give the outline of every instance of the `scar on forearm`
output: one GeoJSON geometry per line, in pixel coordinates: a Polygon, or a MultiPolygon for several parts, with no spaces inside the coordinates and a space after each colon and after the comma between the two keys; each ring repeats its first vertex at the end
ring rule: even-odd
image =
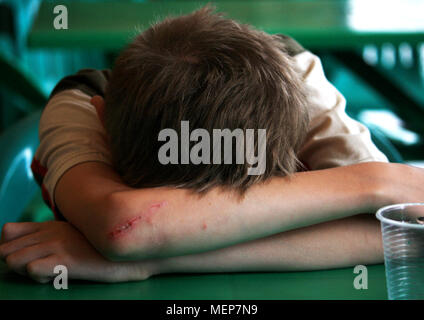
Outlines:
{"type": "Polygon", "coordinates": [[[147,210],[142,212],[137,216],[128,220],[124,223],[120,224],[113,228],[113,230],[108,234],[110,238],[115,239],[125,234],[134,228],[134,226],[141,222],[144,222],[148,224],[152,224],[152,217],[155,212],[167,204],[166,200],[158,203],[152,204],[147,210]]]}

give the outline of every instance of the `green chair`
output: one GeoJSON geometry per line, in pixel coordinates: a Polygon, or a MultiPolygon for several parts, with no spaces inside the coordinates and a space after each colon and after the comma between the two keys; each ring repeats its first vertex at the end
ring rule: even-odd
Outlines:
{"type": "Polygon", "coordinates": [[[370,128],[371,136],[372,140],[379,150],[383,152],[387,157],[390,162],[401,163],[405,162],[402,156],[396,148],[390,141],[382,131],[376,126],[370,126],[368,125],[369,130],[370,128]]]}
{"type": "Polygon", "coordinates": [[[34,111],[36,106],[44,105],[47,101],[48,95],[39,83],[38,79],[25,68],[19,61],[15,61],[0,52],[0,71],[3,76],[0,79],[0,84],[8,90],[10,90],[29,101],[33,106],[24,111],[34,111]]]}
{"type": "Polygon", "coordinates": [[[0,228],[7,222],[13,222],[18,221],[22,213],[34,197],[35,193],[40,191],[33,177],[30,167],[33,156],[38,144],[38,122],[42,111],[38,111],[26,117],[10,127],[0,135],[0,149],[2,154],[0,158],[0,228]]]}

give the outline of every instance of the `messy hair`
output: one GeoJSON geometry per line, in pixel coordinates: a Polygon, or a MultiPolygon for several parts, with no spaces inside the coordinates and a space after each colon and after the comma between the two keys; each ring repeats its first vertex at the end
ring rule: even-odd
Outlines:
{"type": "Polygon", "coordinates": [[[105,123],[115,168],[127,184],[134,187],[174,186],[188,188],[202,192],[216,186],[231,187],[243,192],[251,185],[265,180],[272,176],[287,176],[299,169],[299,162],[296,155],[306,135],[308,123],[307,102],[304,85],[285,44],[278,36],[270,35],[215,13],[213,8],[205,7],[188,15],[167,18],[138,35],[117,58],[106,90],[105,101],[105,123]],[[170,128],[180,132],[180,125],[183,120],[189,121],[191,128],[204,128],[212,135],[212,129],[266,129],[266,169],[262,175],[247,175],[249,165],[246,160],[243,164],[174,164],[162,165],[158,160],[158,151],[161,146],[157,136],[162,129],[170,128]]]}

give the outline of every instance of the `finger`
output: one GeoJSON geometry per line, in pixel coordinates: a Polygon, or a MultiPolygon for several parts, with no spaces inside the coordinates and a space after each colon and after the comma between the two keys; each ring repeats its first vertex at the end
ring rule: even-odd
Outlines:
{"type": "Polygon", "coordinates": [[[26,275],[26,265],[35,260],[43,258],[53,253],[53,247],[45,243],[41,243],[35,245],[26,247],[22,249],[16,251],[10,254],[6,258],[6,263],[10,269],[22,275],[26,275]]]}
{"type": "Polygon", "coordinates": [[[24,248],[30,246],[34,245],[40,242],[41,240],[40,235],[37,231],[37,233],[33,233],[29,234],[8,242],[2,243],[0,246],[0,259],[4,260],[9,255],[16,251],[24,248]]]}
{"type": "Polygon", "coordinates": [[[29,276],[36,281],[42,283],[46,283],[52,280],[56,275],[54,271],[55,266],[59,265],[59,258],[55,255],[51,255],[35,260],[27,264],[26,269],[28,276],[29,276]]]}
{"type": "Polygon", "coordinates": [[[1,243],[7,242],[23,236],[32,233],[37,232],[39,229],[39,223],[31,222],[23,222],[19,223],[6,223],[3,227],[1,235],[1,243]]]}

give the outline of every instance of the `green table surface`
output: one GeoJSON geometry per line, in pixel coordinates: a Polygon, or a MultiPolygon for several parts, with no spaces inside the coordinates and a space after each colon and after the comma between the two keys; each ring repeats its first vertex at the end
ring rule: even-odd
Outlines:
{"type": "Polygon", "coordinates": [[[387,299],[384,270],[384,265],[368,266],[368,289],[357,290],[352,286],[355,275],[352,268],[322,271],[304,272],[270,273],[207,274],[188,274],[162,275],[153,277],[144,281],[127,283],[109,284],[80,281],[69,281],[67,290],[56,290],[52,284],[39,284],[9,271],[4,263],[0,261],[0,299],[126,299],[156,300],[193,299],[242,299],[267,299],[271,300],[298,299],[354,299],[366,300],[371,299],[387,299]]]}
{"type": "MultiPolygon", "coordinates": [[[[386,42],[397,43],[403,42],[416,43],[424,40],[423,2],[411,0],[394,1],[390,0],[380,1],[355,0],[301,1],[297,0],[275,1],[242,1],[215,1],[218,11],[226,13],[228,17],[250,24],[269,33],[284,33],[290,35],[309,48],[354,48],[368,43],[381,44],[386,42]]],[[[28,38],[28,46],[33,47],[56,48],[96,48],[112,50],[120,50],[137,32],[137,28],[143,30],[153,22],[170,14],[178,15],[190,12],[208,2],[204,1],[161,1],[137,3],[125,1],[93,2],[56,2],[42,3],[37,17],[28,38]],[[58,4],[65,4],[68,11],[68,30],[55,30],[53,26],[54,15],[53,8],[58,4]]]]}

